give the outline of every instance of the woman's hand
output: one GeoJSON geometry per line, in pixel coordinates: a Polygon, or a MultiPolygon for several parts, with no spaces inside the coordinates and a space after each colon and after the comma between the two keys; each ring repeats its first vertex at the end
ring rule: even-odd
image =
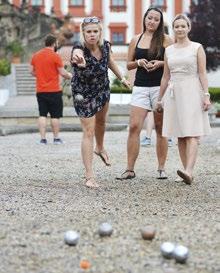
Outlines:
{"type": "Polygon", "coordinates": [[[138,67],[142,67],[146,69],[148,72],[148,64],[149,62],[145,59],[138,59],[137,61],[138,67]]]}
{"type": "Polygon", "coordinates": [[[131,85],[129,81],[125,78],[122,78],[121,83],[126,87],[129,89],[131,89],[131,85]]]}
{"type": "Polygon", "coordinates": [[[81,54],[77,53],[72,56],[72,60],[71,62],[75,64],[77,64],[78,67],[80,67],[84,68],[86,66],[86,62],[84,56],[81,54]]]}
{"type": "Polygon", "coordinates": [[[155,109],[156,112],[161,113],[163,112],[163,106],[161,101],[157,101],[155,109]]]}
{"type": "Polygon", "coordinates": [[[205,96],[203,100],[203,109],[204,111],[208,111],[210,108],[211,104],[210,100],[208,96],[205,96]]]}
{"type": "Polygon", "coordinates": [[[162,67],[164,63],[165,62],[157,60],[153,60],[149,62],[148,72],[151,72],[159,68],[160,67],[162,67]]]}

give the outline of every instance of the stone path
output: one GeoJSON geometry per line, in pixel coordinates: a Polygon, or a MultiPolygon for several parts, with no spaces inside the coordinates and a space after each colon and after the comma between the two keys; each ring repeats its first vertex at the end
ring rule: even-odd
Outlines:
{"type": "MultiPolygon", "coordinates": [[[[156,171],[155,146],[141,149],[140,154],[136,167],[137,178],[131,181],[121,182],[115,180],[115,176],[125,169],[127,131],[106,133],[106,147],[113,163],[111,168],[105,167],[99,158],[95,157],[94,162],[96,173],[101,187],[97,190],[92,190],[85,188],[80,153],[81,132],[75,132],[61,133],[66,144],[59,146],[50,145],[44,146],[36,144],[39,138],[38,134],[25,134],[0,137],[0,181],[1,185],[0,202],[0,272],[15,273],[77,273],[82,272],[105,273],[157,273],[161,272],[170,273],[178,272],[195,273],[215,273],[220,272],[220,176],[219,166],[220,160],[220,153],[217,149],[216,143],[220,136],[220,128],[213,128],[213,135],[203,140],[199,148],[199,155],[195,173],[195,182],[190,186],[174,182],[176,169],[180,166],[176,145],[170,148],[167,163],[168,180],[162,181],[155,179],[156,171]],[[159,249],[160,244],[165,241],[171,241],[182,244],[188,247],[190,251],[190,257],[186,265],[177,264],[172,260],[165,260],[161,257],[159,249]],[[69,247],[63,243],[64,233],[68,230],[76,230],[80,232],[80,243],[75,247],[69,247]],[[142,240],[139,231],[140,227],[149,224],[154,225],[157,230],[156,238],[151,242],[142,240]],[[113,225],[114,231],[111,238],[99,238],[97,231],[99,224],[106,221],[113,225]],[[92,265],[89,270],[81,270],[79,264],[82,259],[88,259],[92,265]]],[[[48,141],[52,140],[53,135],[49,134],[48,141]]]]}

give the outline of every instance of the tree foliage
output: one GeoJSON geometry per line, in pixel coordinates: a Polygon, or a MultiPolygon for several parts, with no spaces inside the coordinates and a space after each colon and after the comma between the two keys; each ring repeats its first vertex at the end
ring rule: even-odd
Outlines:
{"type": "Polygon", "coordinates": [[[202,44],[206,52],[207,58],[207,66],[208,70],[216,70],[220,64],[220,0],[193,0],[191,6],[191,12],[189,15],[192,21],[192,28],[190,36],[191,39],[202,44]]]}

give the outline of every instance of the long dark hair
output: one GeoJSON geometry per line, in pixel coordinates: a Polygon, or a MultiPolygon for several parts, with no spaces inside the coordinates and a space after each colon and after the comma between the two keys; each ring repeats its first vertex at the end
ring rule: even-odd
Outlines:
{"type": "Polygon", "coordinates": [[[150,7],[145,13],[143,19],[143,33],[146,31],[146,27],[145,20],[149,12],[152,10],[156,11],[160,13],[160,21],[159,25],[157,29],[154,33],[151,42],[149,52],[152,54],[156,54],[156,57],[160,57],[161,50],[160,50],[163,45],[164,41],[164,24],[163,15],[161,10],[155,7],[150,7]]]}

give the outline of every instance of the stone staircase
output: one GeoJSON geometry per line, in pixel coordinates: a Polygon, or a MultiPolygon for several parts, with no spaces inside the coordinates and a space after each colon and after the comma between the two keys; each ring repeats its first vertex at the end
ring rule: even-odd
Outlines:
{"type": "Polygon", "coordinates": [[[29,64],[16,64],[15,67],[15,79],[16,83],[17,95],[35,95],[35,87],[36,82],[35,77],[32,76],[30,72],[30,69],[29,64]]]}

